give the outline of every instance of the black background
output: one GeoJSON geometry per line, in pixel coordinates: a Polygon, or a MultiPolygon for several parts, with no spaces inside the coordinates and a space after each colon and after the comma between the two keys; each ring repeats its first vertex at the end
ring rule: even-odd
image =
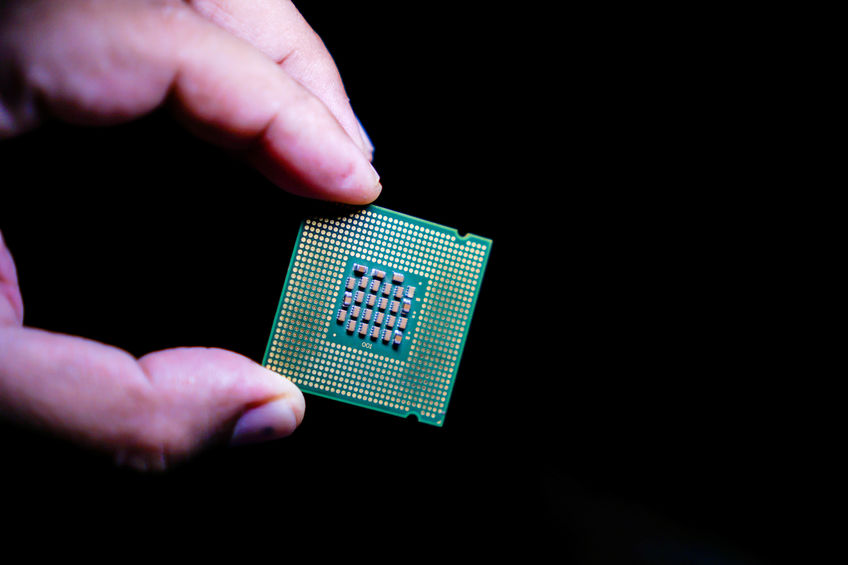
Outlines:
{"type": "MultiPolygon", "coordinates": [[[[352,105],[371,137],[384,190],[376,204],[493,239],[493,248],[444,428],[436,428],[308,395],[306,420],[293,436],[270,444],[211,451],[165,474],[144,475],[114,468],[108,460],[24,430],[3,427],[3,474],[18,532],[45,532],[62,547],[91,550],[107,542],[129,553],[177,540],[167,554],[220,556],[226,548],[246,557],[256,550],[282,562],[292,548],[312,555],[393,560],[507,556],[567,563],[773,563],[793,554],[796,489],[786,488],[798,440],[775,369],[793,360],[776,340],[757,271],[773,244],[768,232],[751,226],[751,215],[766,215],[759,194],[746,191],[745,124],[725,132],[728,82],[715,81],[708,48],[685,40],[695,24],[684,16],[671,31],[648,14],[543,13],[358,3],[348,6],[305,5],[300,8],[327,44],[343,76],[352,105]]],[[[199,143],[162,113],[107,130],[52,124],[0,146],[3,179],[0,227],[16,260],[29,325],[103,340],[137,354],[180,345],[224,346],[261,362],[304,204],[216,148],[199,143]]]]}

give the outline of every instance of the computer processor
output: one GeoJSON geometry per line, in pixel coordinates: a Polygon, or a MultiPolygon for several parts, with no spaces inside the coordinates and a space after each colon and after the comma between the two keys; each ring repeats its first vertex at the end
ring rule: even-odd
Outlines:
{"type": "Polygon", "coordinates": [[[301,223],[265,356],[264,366],[287,377],[305,392],[404,417],[414,415],[419,421],[438,426],[443,424],[490,251],[492,240],[469,234],[461,236],[457,230],[373,205],[362,208],[337,207],[308,218],[301,223]]]}

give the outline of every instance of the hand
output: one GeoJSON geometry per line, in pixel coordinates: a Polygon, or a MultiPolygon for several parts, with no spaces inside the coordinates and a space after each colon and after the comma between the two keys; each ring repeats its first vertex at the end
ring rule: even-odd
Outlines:
{"type": "MultiPolygon", "coordinates": [[[[351,203],[368,203],[380,193],[379,179],[369,162],[372,148],[352,111],[330,54],[290,2],[271,0],[141,1],[6,1],[0,8],[0,138],[16,136],[50,117],[81,124],[113,124],[129,120],[166,105],[190,131],[247,159],[278,185],[299,195],[351,203]]],[[[162,469],[217,441],[248,442],[286,436],[300,424],[304,413],[304,397],[292,383],[238,354],[218,349],[180,348],[152,353],[136,359],[125,351],[83,338],[53,333],[23,326],[23,305],[12,258],[0,235],[0,414],[114,455],[116,462],[143,469],[162,469]]]]}
{"type": "Polygon", "coordinates": [[[188,129],[200,137],[242,155],[279,186],[299,195],[358,204],[374,201],[380,190],[379,177],[369,162],[372,148],[350,107],[336,67],[322,43],[290,2],[281,0],[55,0],[10,0],[0,4],[0,139],[27,131],[49,116],[79,124],[107,125],[131,120],[165,104],[188,129]]]}

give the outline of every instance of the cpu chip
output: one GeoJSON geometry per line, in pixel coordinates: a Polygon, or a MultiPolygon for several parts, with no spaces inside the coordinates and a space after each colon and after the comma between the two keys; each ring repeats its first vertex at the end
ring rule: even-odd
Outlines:
{"type": "Polygon", "coordinates": [[[363,208],[336,207],[332,212],[304,219],[300,228],[263,363],[268,368],[293,381],[302,391],[400,416],[415,415],[419,421],[438,426],[443,425],[492,242],[476,235],[460,236],[456,230],[373,205],[363,208]],[[374,317],[365,308],[375,306],[374,317]]]}

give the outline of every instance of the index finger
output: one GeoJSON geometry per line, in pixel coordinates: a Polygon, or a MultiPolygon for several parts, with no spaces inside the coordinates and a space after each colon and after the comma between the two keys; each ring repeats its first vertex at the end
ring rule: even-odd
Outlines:
{"type": "Polygon", "coordinates": [[[380,193],[379,177],[364,155],[359,145],[350,137],[325,104],[258,50],[203,20],[195,23],[199,36],[189,43],[179,46],[181,54],[172,88],[172,100],[197,134],[211,141],[242,149],[249,160],[275,183],[296,194],[356,204],[369,203],[380,193]]]}
{"type": "Polygon", "coordinates": [[[13,135],[35,125],[46,113],[77,124],[109,124],[132,120],[168,101],[186,126],[201,138],[241,153],[276,184],[298,195],[362,205],[375,199],[380,191],[379,177],[357,144],[351,139],[326,105],[255,47],[225,31],[190,8],[181,4],[120,1],[93,4],[69,1],[60,3],[19,4],[0,29],[5,61],[24,79],[26,100],[0,111],[0,135],[13,135]]]}
{"type": "Polygon", "coordinates": [[[292,2],[284,0],[189,0],[190,5],[213,22],[236,36],[245,40],[278,64],[293,78],[323,102],[349,135],[369,158],[374,149],[352,109],[339,72],[331,55],[320,38],[299,12],[292,2]]]}

